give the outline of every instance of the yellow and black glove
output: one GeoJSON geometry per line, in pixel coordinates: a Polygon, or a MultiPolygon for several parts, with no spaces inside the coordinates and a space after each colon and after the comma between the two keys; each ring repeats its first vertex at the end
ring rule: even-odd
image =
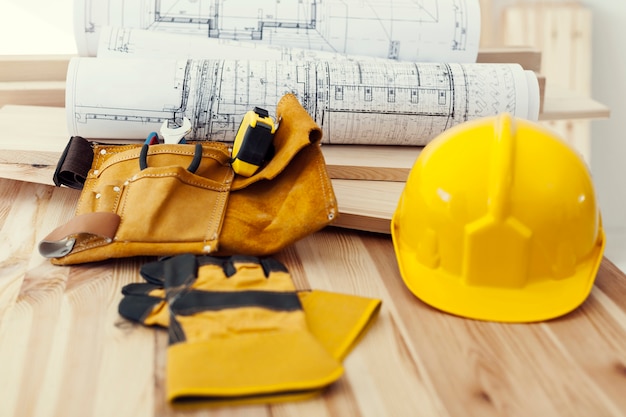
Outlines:
{"type": "Polygon", "coordinates": [[[379,310],[380,300],[320,291],[296,292],[287,269],[276,260],[237,256],[223,259],[205,256],[182,255],[144,265],[140,273],[148,283],[127,285],[123,290],[124,296],[119,308],[120,314],[133,321],[169,328],[170,344],[168,349],[167,382],[168,399],[173,400],[188,398],[239,401],[247,399],[265,402],[311,397],[341,376],[342,370],[340,363],[379,310]]]}

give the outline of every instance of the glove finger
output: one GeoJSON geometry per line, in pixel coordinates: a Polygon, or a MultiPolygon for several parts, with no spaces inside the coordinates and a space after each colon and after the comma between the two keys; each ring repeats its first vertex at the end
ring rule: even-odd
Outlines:
{"type": "Polygon", "coordinates": [[[225,276],[229,278],[236,276],[244,270],[247,272],[251,272],[254,274],[264,275],[259,258],[254,256],[240,255],[234,255],[230,257],[225,259],[223,263],[223,268],[225,276]]]}
{"type": "Polygon", "coordinates": [[[192,254],[183,254],[165,260],[163,267],[165,283],[164,284],[168,298],[176,293],[177,293],[191,287],[196,280],[198,267],[197,265],[196,256],[192,254]]]}
{"type": "Polygon", "coordinates": [[[210,271],[210,274],[213,279],[226,279],[227,277],[225,269],[225,261],[230,258],[219,257],[209,256],[205,255],[196,257],[199,270],[201,268],[206,271],[210,271]]]}
{"type": "Polygon", "coordinates": [[[261,264],[264,273],[267,278],[269,278],[271,274],[278,272],[285,273],[289,273],[287,268],[284,264],[277,260],[273,258],[265,258],[261,260],[261,264]]]}
{"type": "MultiPolygon", "coordinates": [[[[166,256],[168,257],[163,257],[156,261],[146,263],[140,268],[140,273],[146,282],[153,284],[163,286],[165,281],[164,274],[165,263],[174,256],[166,256]]],[[[218,258],[209,256],[197,256],[197,260],[198,264],[205,263],[215,263],[221,266],[222,264],[222,260],[218,258]]]]}
{"type": "Polygon", "coordinates": [[[273,258],[264,258],[261,263],[268,287],[275,291],[296,291],[295,285],[290,273],[285,265],[279,261],[273,258]]]}
{"type": "Polygon", "coordinates": [[[164,299],[160,297],[155,297],[144,295],[126,295],[120,302],[118,309],[119,314],[123,317],[129,320],[150,326],[154,325],[164,327],[169,326],[169,314],[167,311],[167,305],[164,299]]]}
{"type": "Polygon", "coordinates": [[[132,284],[125,285],[122,289],[122,294],[127,295],[141,295],[157,297],[161,298],[165,298],[163,287],[161,286],[148,283],[130,283],[132,284]]]}
{"type": "Polygon", "coordinates": [[[166,258],[157,261],[145,263],[140,269],[140,274],[145,281],[152,284],[163,286],[164,284],[164,263],[170,258],[166,258]]]}
{"type": "Polygon", "coordinates": [[[286,267],[281,263],[275,259],[269,258],[262,260],[256,257],[236,255],[227,259],[224,264],[224,269],[225,273],[228,277],[227,281],[232,288],[252,290],[290,292],[295,291],[295,287],[286,267]]]}

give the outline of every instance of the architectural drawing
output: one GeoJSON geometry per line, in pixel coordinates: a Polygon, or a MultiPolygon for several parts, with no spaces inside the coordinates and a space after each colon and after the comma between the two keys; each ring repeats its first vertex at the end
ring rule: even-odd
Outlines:
{"type": "Polygon", "coordinates": [[[539,91],[536,75],[516,64],[409,63],[390,60],[372,61],[272,61],[209,59],[166,60],[142,59],[115,59],[82,57],[72,59],[68,70],[66,104],[70,134],[91,138],[143,139],[152,131],[157,131],[164,120],[180,122],[184,116],[191,120],[194,129],[188,138],[232,142],[243,115],[254,106],[264,107],[273,114],[277,102],[287,92],[294,93],[323,131],[323,142],[337,144],[378,144],[423,145],[447,128],[468,120],[503,112],[508,112],[519,117],[536,120],[538,116],[539,91]]]}
{"type": "Polygon", "coordinates": [[[159,32],[142,29],[104,26],[100,30],[99,40],[97,50],[97,57],[112,58],[141,58],[214,59],[259,60],[313,61],[322,60],[328,61],[341,60],[372,60],[384,61],[388,59],[366,56],[341,54],[333,52],[298,48],[286,46],[203,37],[192,35],[167,32],[159,32]]]}
{"type": "Polygon", "coordinates": [[[208,38],[260,43],[347,54],[373,56],[404,61],[427,62],[475,62],[478,50],[480,31],[480,0],[215,0],[75,0],[75,33],[79,54],[83,56],[95,56],[101,27],[112,26],[197,35],[208,38]]]}
{"type": "Polygon", "coordinates": [[[387,58],[380,58],[363,55],[341,54],[336,52],[324,51],[261,43],[237,41],[230,39],[218,39],[178,33],[150,31],[143,29],[101,26],[98,41],[97,56],[105,58],[142,58],[213,59],[263,60],[298,61],[327,61],[364,60],[387,61],[387,58]]]}

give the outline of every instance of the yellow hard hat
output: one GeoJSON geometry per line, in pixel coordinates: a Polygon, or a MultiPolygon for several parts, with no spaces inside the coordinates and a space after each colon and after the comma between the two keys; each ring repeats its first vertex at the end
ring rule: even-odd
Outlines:
{"type": "Polygon", "coordinates": [[[568,313],[584,302],[590,292],[603,255],[605,238],[590,172],[578,153],[553,133],[537,124],[505,114],[462,123],[445,131],[426,146],[414,164],[392,219],[391,230],[395,252],[403,281],[419,299],[436,308],[462,317],[501,322],[530,322],[550,319],[568,313]]]}

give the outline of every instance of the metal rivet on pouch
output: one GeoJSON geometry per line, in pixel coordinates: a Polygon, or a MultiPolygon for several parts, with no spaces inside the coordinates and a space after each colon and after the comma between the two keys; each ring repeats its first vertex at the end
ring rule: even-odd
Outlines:
{"type": "Polygon", "coordinates": [[[334,212],[332,212],[328,214],[328,219],[331,220],[334,218],[334,212]]]}
{"type": "Polygon", "coordinates": [[[210,253],[211,251],[211,246],[209,245],[207,245],[203,247],[203,251],[207,253],[210,253]]]}
{"type": "Polygon", "coordinates": [[[99,194],[98,192],[95,196],[96,199],[99,199],[101,196],[100,192],[99,194]]]}
{"type": "Polygon", "coordinates": [[[116,186],[114,186],[113,189],[113,191],[118,192],[120,191],[120,187],[116,186]]]}
{"type": "Polygon", "coordinates": [[[129,182],[130,181],[126,180],[123,185],[127,186],[129,183],[129,182]]]}
{"type": "Polygon", "coordinates": [[[104,155],[108,152],[104,149],[101,149],[100,154],[102,155],[104,155]]]}
{"type": "Polygon", "coordinates": [[[95,169],[93,172],[94,175],[98,175],[99,174],[99,170],[95,169]]]}

